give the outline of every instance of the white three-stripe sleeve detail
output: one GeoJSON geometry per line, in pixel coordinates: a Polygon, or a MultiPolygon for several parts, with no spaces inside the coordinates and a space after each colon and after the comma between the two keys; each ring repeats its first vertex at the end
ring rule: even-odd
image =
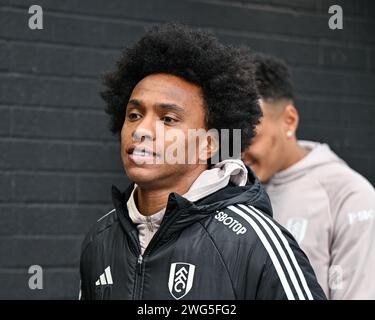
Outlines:
{"type": "Polygon", "coordinates": [[[259,215],[252,210],[247,207],[243,205],[238,205],[244,210],[245,210],[257,220],[263,227],[271,239],[277,250],[283,262],[291,280],[300,300],[305,300],[305,297],[298,282],[295,274],[292,268],[284,250],[281,246],[279,241],[276,237],[274,233],[263,219],[259,217],[259,215]]]}
{"type": "Polygon", "coordinates": [[[278,234],[284,245],[289,255],[298,274],[304,289],[307,295],[309,300],[314,300],[304,275],[301,269],[289,244],[289,243],[285,237],[282,233],[279,227],[276,226],[275,223],[264,214],[263,213],[252,206],[249,207],[252,209],[260,215],[269,222],[274,229],[278,234]]]}
{"type": "Polygon", "coordinates": [[[288,300],[296,300],[292,292],[284,272],[276,255],[264,234],[257,224],[247,215],[239,209],[233,206],[229,206],[228,209],[229,209],[240,216],[248,222],[257,234],[259,238],[264,246],[272,261],[280,280],[286,294],[288,300]]]}

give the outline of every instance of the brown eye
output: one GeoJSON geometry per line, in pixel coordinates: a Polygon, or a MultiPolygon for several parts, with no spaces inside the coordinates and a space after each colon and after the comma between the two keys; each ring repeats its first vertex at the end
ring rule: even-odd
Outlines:
{"type": "Polygon", "coordinates": [[[177,122],[177,120],[171,117],[167,116],[163,117],[162,119],[165,125],[166,124],[175,124],[173,123],[177,122]]]}
{"type": "Polygon", "coordinates": [[[128,114],[128,119],[132,121],[137,120],[141,117],[141,115],[137,113],[133,112],[128,114]]]}

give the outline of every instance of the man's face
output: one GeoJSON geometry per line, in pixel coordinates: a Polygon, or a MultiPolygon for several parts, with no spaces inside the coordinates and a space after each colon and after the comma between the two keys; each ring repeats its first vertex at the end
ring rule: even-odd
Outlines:
{"type": "Polygon", "coordinates": [[[279,110],[275,110],[275,106],[269,104],[260,99],[260,105],[263,112],[263,116],[260,123],[256,128],[257,133],[250,146],[242,153],[242,159],[246,165],[250,167],[261,181],[265,183],[276,173],[280,170],[284,162],[285,156],[285,148],[287,141],[285,133],[285,125],[283,115],[279,110]]]}
{"type": "Polygon", "coordinates": [[[165,161],[166,151],[174,142],[167,139],[169,133],[177,131],[183,133],[185,154],[188,155],[188,147],[191,139],[188,134],[188,129],[205,129],[205,116],[204,103],[200,87],[188,82],[181,78],[166,74],[154,74],[144,78],[136,85],[127,104],[125,120],[121,133],[121,156],[127,176],[143,188],[158,188],[173,184],[176,180],[194,171],[199,165],[197,149],[195,164],[188,164],[187,157],[184,163],[171,164],[165,161]],[[165,134],[161,135],[156,133],[157,128],[162,128],[165,134]]]}

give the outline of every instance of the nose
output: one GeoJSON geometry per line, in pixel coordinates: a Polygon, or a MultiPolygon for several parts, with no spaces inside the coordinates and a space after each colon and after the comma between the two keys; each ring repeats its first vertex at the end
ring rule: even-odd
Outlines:
{"type": "Polygon", "coordinates": [[[135,129],[132,134],[132,138],[133,142],[153,141],[155,137],[155,120],[150,117],[145,117],[139,124],[135,129]]]}

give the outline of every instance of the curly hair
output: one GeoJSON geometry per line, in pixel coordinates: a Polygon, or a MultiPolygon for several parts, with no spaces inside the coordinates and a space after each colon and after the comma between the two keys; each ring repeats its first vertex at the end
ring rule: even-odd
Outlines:
{"type": "Polygon", "coordinates": [[[117,63],[117,69],[113,72],[107,73],[104,78],[105,90],[100,94],[106,103],[106,113],[110,115],[110,128],[113,134],[120,133],[125,120],[126,106],[133,89],[139,81],[151,74],[164,73],[174,75],[199,86],[202,90],[205,110],[207,129],[229,129],[230,133],[234,129],[241,129],[241,152],[249,145],[255,133],[255,126],[259,123],[259,119],[262,114],[258,102],[258,94],[256,89],[254,75],[255,69],[251,59],[250,51],[246,48],[237,48],[221,44],[213,34],[199,30],[195,30],[187,26],[177,23],[167,23],[154,26],[132,47],[126,49],[117,63]]]}
{"type": "Polygon", "coordinates": [[[290,100],[294,100],[294,94],[293,85],[290,72],[287,65],[284,61],[272,56],[259,53],[254,55],[254,63],[256,68],[255,75],[258,92],[263,99],[276,101],[285,99],[290,100]]]}

